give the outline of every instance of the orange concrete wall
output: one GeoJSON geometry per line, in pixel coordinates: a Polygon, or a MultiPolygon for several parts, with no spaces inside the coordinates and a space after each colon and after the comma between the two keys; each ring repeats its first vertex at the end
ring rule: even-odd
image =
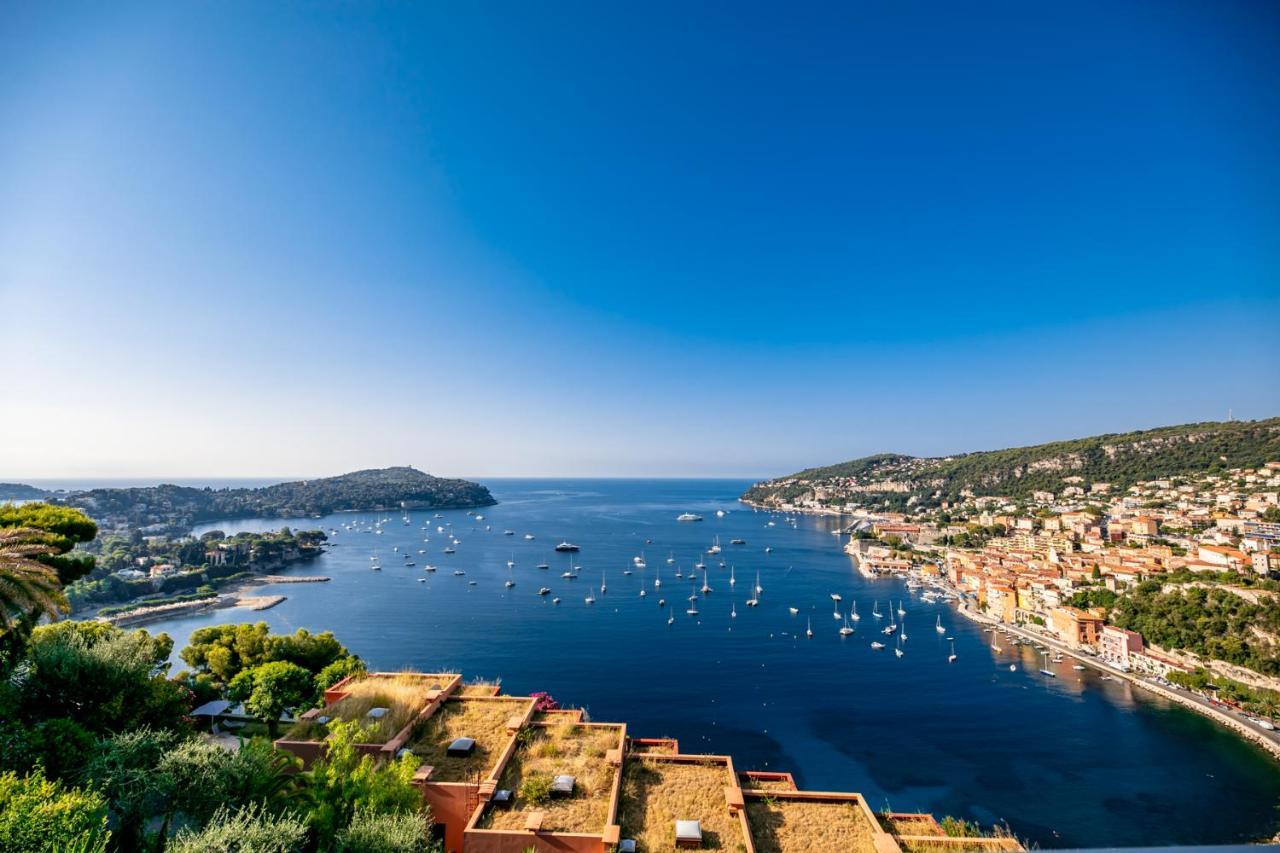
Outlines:
{"type": "Polygon", "coordinates": [[[464,832],[472,817],[472,809],[468,809],[468,798],[473,802],[479,801],[475,794],[479,786],[462,783],[428,783],[422,786],[424,797],[431,809],[433,822],[445,825],[445,853],[462,853],[464,846],[464,832]]]}

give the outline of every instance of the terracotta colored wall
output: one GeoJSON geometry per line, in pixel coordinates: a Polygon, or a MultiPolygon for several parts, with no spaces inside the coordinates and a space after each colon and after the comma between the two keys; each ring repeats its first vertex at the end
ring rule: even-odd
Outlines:
{"type": "Polygon", "coordinates": [[[472,816],[473,808],[468,810],[468,795],[472,793],[474,802],[479,802],[474,797],[477,786],[461,783],[429,783],[423,786],[424,797],[431,808],[434,823],[445,824],[445,853],[462,853],[464,842],[464,832],[472,816]]]}
{"type": "Polygon", "coordinates": [[[521,853],[531,847],[542,853],[607,853],[600,837],[574,834],[537,833],[514,831],[472,830],[466,834],[466,844],[465,853],[521,853]]]}

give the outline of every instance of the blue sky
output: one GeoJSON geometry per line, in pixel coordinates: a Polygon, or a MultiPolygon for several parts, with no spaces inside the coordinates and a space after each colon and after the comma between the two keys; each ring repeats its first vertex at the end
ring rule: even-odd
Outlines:
{"type": "Polygon", "coordinates": [[[15,4],[0,9],[0,354],[10,366],[0,425],[0,477],[310,475],[398,463],[459,475],[768,475],[885,450],[934,455],[1181,422],[1280,414],[1280,7],[1270,3],[430,4],[15,4]]]}

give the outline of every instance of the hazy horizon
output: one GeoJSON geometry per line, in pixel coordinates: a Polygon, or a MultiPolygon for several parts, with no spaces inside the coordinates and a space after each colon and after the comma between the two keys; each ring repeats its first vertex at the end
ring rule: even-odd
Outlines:
{"type": "Polygon", "coordinates": [[[8,4],[0,17],[0,355],[10,367],[0,415],[0,479],[174,477],[173,471],[334,473],[401,463],[446,476],[715,476],[755,479],[886,451],[932,456],[1207,420],[1268,418],[1280,408],[1280,267],[1280,51],[1280,5],[1247,3],[915,4],[733,10],[663,3],[633,8],[219,4],[69,4],[8,4]]]}

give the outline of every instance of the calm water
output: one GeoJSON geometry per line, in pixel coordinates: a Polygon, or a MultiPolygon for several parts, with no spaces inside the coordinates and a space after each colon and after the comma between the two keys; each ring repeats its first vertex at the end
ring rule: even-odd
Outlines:
{"type": "MultiPolygon", "coordinates": [[[[156,623],[182,646],[192,630],[211,623],[264,619],[277,630],[328,629],[378,669],[456,667],[469,676],[500,677],[509,693],[547,690],[566,704],[586,706],[595,719],[628,721],[632,735],[678,737],[686,750],[734,754],[739,768],[790,770],[806,788],[861,791],[873,806],[961,815],[990,822],[1006,819],[1015,831],[1044,847],[1249,841],[1276,831],[1280,773],[1266,754],[1198,716],[1111,681],[1062,666],[1057,680],[1038,675],[1039,662],[1031,650],[992,652],[979,629],[944,606],[927,605],[896,580],[865,581],[853,571],[826,519],[800,517],[797,529],[735,503],[746,483],[722,481],[509,481],[486,481],[499,501],[478,524],[463,511],[412,514],[408,527],[395,514],[382,535],[341,529],[354,521],[368,529],[374,514],[339,514],[313,524],[340,530],[329,553],[300,572],[329,574],[329,584],[279,586],[289,601],[261,614],[233,609],[156,623]],[[870,611],[876,600],[884,613],[890,600],[906,599],[908,639],[903,658],[868,647],[880,635],[870,611]],[[709,558],[711,594],[698,601],[699,618],[686,616],[687,597],[699,589],[686,572],[717,534],[737,575],[736,592],[715,560],[709,558]],[[842,638],[832,614],[831,592],[856,600],[863,618],[854,637],[842,638]],[[580,544],[578,581],[560,579],[571,558],[552,549],[561,538],[580,544]],[[461,542],[454,556],[441,553],[448,540],[434,528],[449,521],[461,542]],[[939,613],[960,658],[948,666],[948,644],[933,628],[939,613]],[[758,608],[744,606],[758,570],[764,591],[758,608]],[[706,517],[703,523],[677,523],[674,516],[689,509],[706,517]],[[642,550],[649,568],[622,575],[642,550]],[[558,606],[535,594],[542,584],[563,600],[558,606]],[[417,568],[406,568],[394,545],[412,554],[417,568]],[[385,569],[372,573],[369,557],[376,553],[385,569]],[[812,619],[815,638],[804,638],[806,616],[812,619]],[[677,581],[669,552],[687,574],[677,581]],[[601,572],[607,573],[608,594],[600,596],[601,572]],[[427,561],[440,567],[435,575],[422,572],[427,561]],[[590,586],[598,602],[583,603],[590,586]]],[[[227,531],[279,528],[275,520],[219,524],[227,531]]]]}

